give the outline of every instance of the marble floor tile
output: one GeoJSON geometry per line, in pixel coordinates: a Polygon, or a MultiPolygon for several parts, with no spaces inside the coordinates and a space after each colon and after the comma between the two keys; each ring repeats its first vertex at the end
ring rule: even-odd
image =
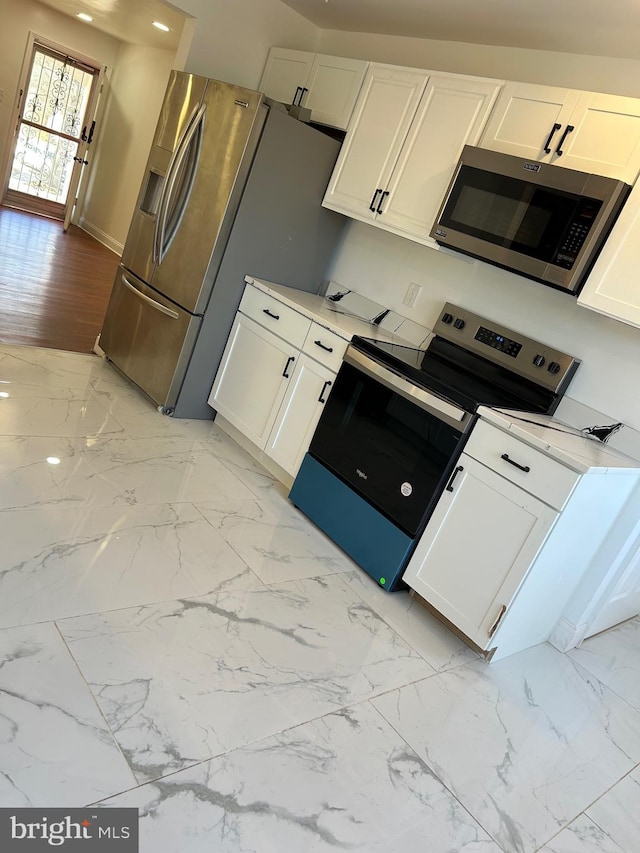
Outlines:
{"type": "Polygon", "coordinates": [[[89,684],[137,778],[145,782],[272,734],[428,675],[434,671],[337,577],[292,582],[260,590],[229,592],[152,606],[60,621],[59,626],[73,656],[89,684]]]}
{"type": "Polygon", "coordinates": [[[635,707],[640,709],[640,618],[636,618],[588,639],[580,647],[570,651],[569,655],[582,666],[635,707]]]}
{"type": "Polygon", "coordinates": [[[3,479],[3,488],[0,492],[0,509],[75,506],[79,508],[124,505],[173,503],[217,499],[252,499],[254,495],[212,452],[208,445],[183,438],[165,438],[141,440],[128,438],[97,438],[93,439],[19,436],[0,436],[0,475],[3,479]]]}
{"type": "Polygon", "coordinates": [[[122,378],[101,358],[96,355],[66,352],[52,349],[4,345],[0,344],[0,384],[35,385],[52,388],[81,390],[92,389],[98,385],[111,385],[122,388],[123,384],[122,378]]]}
{"type": "Polygon", "coordinates": [[[0,512],[0,627],[14,626],[206,593],[229,586],[261,587],[261,582],[191,504],[151,506],[128,506],[93,509],[89,512],[76,512],[72,507],[0,512]]]}
{"type": "Polygon", "coordinates": [[[124,434],[122,426],[89,391],[33,385],[4,385],[0,394],[0,435],[20,436],[89,437],[104,435],[124,434]]]}
{"type": "Polygon", "coordinates": [[[164,437],[185,437],[195,440],[204,440],[208,438],[213,427],[213,420],[200,420],[175,418],[159,413],[156,404],[148,398],[134,386],[130,385],[126,389],[97,385],[92,395],[92,399],[98,402],[114,417],[129,436],[140,439],[164,437]]]}
{"type": "Polygon", "coordinates": [[[583,814],[581,815],[566,828],[562,830],[559,834],[540,849],[540,853],[633,853],[634,847],[622,848],[600,827],[583,814]]]}
{"type": "Polygon", "coordinates": [[[114,807],[137,807],[140,812],[140,852],[145,853],[326,853],[340,849],[370,853],[499,853],[499,849],[396,733],[365,703],[311,722],[109,800],[104,805],[114,807]]]}
{"type": "Polygon", "coordinates": [[[79,807],[134,786],[135,780],[88,689],[54,625],[48,624],[0,630],[0,807],[79,807]]]}
{"type": "Polygon", "coordinates": [[[405,590],[390,593],[384,590],[363,570],[343,574],[343,578],[362,598],[382,618],[437,671],[444,671],[477,660],[479,656],[443,625],[421,604],[405,590]]]}
{"type": "Polygon", "coordinates": [[[269,584],[342,572],[353,571],[356,566],[343,552],[291,504],[283,500],[277,503],[272,500],[199,502],[195,505],[265,584],[269,584]]]}
{"type": "Polygon", "coordinates": [[[371,701],[485,829],[508,853],[530,853],[542,846],[640,761],[640,714],[567,656],[544,644],[488,666],[481,661],[440,674],[371,701]]]}
{"type": "Polygon", "coordinates": [[[632,772],[622,779],[598,800],[587,809],[586,814],[625,851],[633,851],[640,848],[640,767],[636,767],[632,772]]]}
{"type": "Polygon", "coordinates": [[[226,466],[260,498],[281,502],[285,500],[289,490],[284,487],[280,482],[246,451],[232,439],[214,422],[212,429],[206,440],[207,444],[226,466]]]}

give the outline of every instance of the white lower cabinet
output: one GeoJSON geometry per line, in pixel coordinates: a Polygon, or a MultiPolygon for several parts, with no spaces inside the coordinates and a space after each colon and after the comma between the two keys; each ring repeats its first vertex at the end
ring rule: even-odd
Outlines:
{"type": "Polygon", "coordinates": [[[633,497],[640,494],[640,470],[610,456],[586,466],[583,457],[578,470],[505,430],[481,418],[474,427],[455,470],[432,515],[403,576],[406,583],[474,645],[496,660],[550,639],[560,647],[554,638],[561,623],[564,634],[575,638],[562,649],[571,648],[581,637],[571,627],[571,615],[580,602],[590,602],[610,575],[618,553],[637,538],[637,500],[633,497]]]}
{"type": "Polygon", "coordinates": [[[266,454],[292,476],[296,474],[309,445],[327,397],[337,374],[302,353],[296,366],[279,409],[277,417],[265,447],[266,454]]]}
{"type": "Polygon", "coordinates": [[[209,399],[210,404],[252,442],[262,448],[267,441],[295,366],[298,352],[293,346],[265,329],[249,317],[238,314],[233,324],[224,354],[209,399]]]}
{"type": "Polygon", "coordinates": [[[485,650],[491,648],[493,636],[512,599],[558,515],[556,511],[464,453],[460,458],[455,478],[440,500],[404,575],[404,581],[479,647],[485,650]]]}
{"type": "Polygon", "coordinates": [[[250,442],[289,475],[295,477],[309,444],[348,344],[346,340],[250,285],[246,290],[228,340],[208,401],[211,406],[250,442]]]}

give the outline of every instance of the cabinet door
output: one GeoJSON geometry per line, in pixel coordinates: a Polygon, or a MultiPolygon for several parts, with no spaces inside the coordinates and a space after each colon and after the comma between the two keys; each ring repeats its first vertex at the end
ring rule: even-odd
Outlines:
{"type": "Polygon", "coordinates": [[[331,126],[341,129],[346,129],[360,91],[368,65],[366,61],[327,56],[317,54],[314,59],[305,86],[308,90],[302,99],[302,106],[309,108],[314,122],[331,126]]]}
{"type": "Polygon", "coordinates": [[[286,471],[295,477],[309,445],[327,397],[330,392],[336,374],[307,356],[302,355],[296,366],[265,448],[266,453],[286,471]]]}
{"type": "Polygon", "coordinates": [[[508,607],[557,516],[555,511],[463,453],[460,459],[456,476],[439,501],[404,575],[405,582],[482,649],[491,648],[492,629],[508,607]]]}
{"type": "Polygon", "coordinates": [[[579,296],[577,304],[640,328],[640,286],[637,272],[640,267],[640,182],[632,191],[579,296]]]}
{"type": "Polygon", "coordinates": [[[570,117],[580,97],[580,92],[568,89],[532,84],[510,82],[506,84],[498,101],[480,142],[481,147],[533,160],[551,162],[556,159],[555,152],[570,117]]]}
{"type": "Polygon", "coordinates": [[[302,94],[299,89],[306,86],[311,68],[315,57],[315,53],[279,48],[271,48],[259,86],[259,90],[269,97],[284,103],[291,104],[298,95],[297,104],[302,94]]]}
{"type": "Polygon", "coordinates": [[[464,145],[476,144],[500,89],[499,82],[477,81],[460,77],[447,77],[431,76],[429,80],[395,169],[387,188],[389,195],[381,206],[382,212],[378,220],[380,226],[428,244],[435,245],[429,233],[437,214],[464,145]]]}
{"type": "Polygon", "coordinates": [[[266,442],[297,360],[298,351],[289,344],[269,332],[249,318],[238,313],[234,322],[208,402],[217,411],[258,447],[264,448],[266,442]]]}
{"type": "Polygon", "coordinates": [[[383,66],[372,64],[367,73],[348,128],[347,133],[324,199],[323,205],[364,221],[371,221],[376,215],[376,206],[389,179],[427,81],[427,73],[393,66],[383,66]]]}
{"type": "Polygon", "coordinates": [[[579,102],[568,121],[573,130],[567,134],[562,146],[562,157],[554,157],[553,162],[564,167],[593,173],[625,181],[630,184],[634,184],[640,170],[640,99],[586,92],[581,95],[579,102]]]}

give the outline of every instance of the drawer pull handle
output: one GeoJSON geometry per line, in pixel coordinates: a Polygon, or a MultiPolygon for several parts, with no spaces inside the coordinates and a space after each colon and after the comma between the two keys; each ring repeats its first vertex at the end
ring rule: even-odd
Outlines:
{"type": "Polygon", "coordinates": [[[278,320],[280,319],[280,316],[271,312],[270,310],[265,308],[262,312],[273,319],[278,320]]]}
{"type": "Polygon", "coordinates": [[[496,619],[489,630],[488,635],[491,638],[495,633],[507,609],[506,605],[502,605],[496,619]]]}
{"type": "Polygon", "coordinates": [[[464,466],[457,466],[452,475],[447,486],[446,487],[446,491],[453,492],[453,485],[456,478],[458,474],[464,470],[464,466]]]}
{"type": "Polygon", "coordinates": [[[326,398],[324,396],[328,388],[332,385],[332,381],[326,380],[324,384],[318,399],[318,403],[319,402],[323,404],[326,402],[326,398]]]}
{"type": "Polygon", "coordinates": [[[294,361],[295,363],[295,357],[291,356],[287,360],[282,376],[285,378],[289,378],[291,376],[288,372],[290,366],[294,361]]]}
{"type": "Polygon", "coordinates": [[[319,347],[329,353],[333,352],[333,348],[325,345],[319,340],[317,340],[313,342],[319,347]]]}
{"type": "Polygon", "coordinates": [[[501,459],[502,459],[520,470],[526,473],[530,472],[531,469],[530,466],[525,466],[521,465],[510,458],[507,453],[501,454],[501,459]]]}

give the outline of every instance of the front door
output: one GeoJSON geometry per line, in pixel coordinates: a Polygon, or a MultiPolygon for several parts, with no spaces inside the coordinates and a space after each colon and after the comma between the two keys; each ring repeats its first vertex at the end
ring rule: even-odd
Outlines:
{"type": "Polygon", "coordinates": [[[2,201],[6,205],[64,220],[68,226],[70,212],[74,206],[81,169],[86,162],[87,149],[92,140],[92,121],[99,91],[100,69],[35,40],[26,83],[21,91],[18,118],[11,156],[11,163],[2,201]]]}

